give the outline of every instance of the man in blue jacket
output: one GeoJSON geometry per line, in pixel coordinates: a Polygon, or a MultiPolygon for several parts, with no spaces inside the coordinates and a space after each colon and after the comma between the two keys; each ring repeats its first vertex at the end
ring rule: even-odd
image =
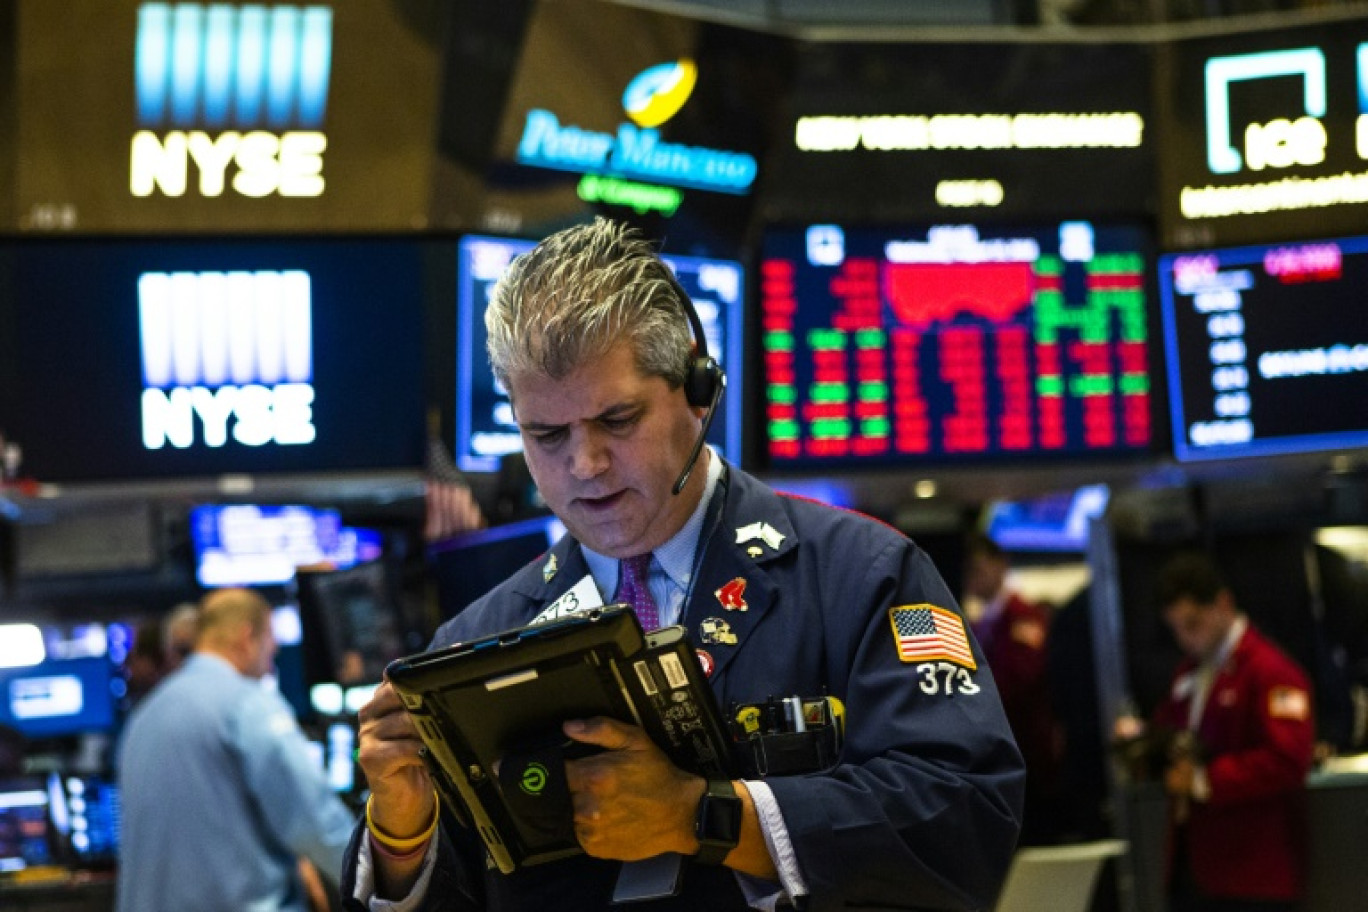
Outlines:
{"type": "Polygon", "coordinates": [[[630,602],[646,626],[681,623],[687,628],[720,703],[763,701],[770,694],[835,695],[846,707],[846,741],[837,765],[811,774],[708,782],[674,767],[638,728],[606,719],[566,720],[566,736],[607,750],[566,764],[576,835],[586,854],[502,875],[488,866],[477,838],[441,811],[419,752],[421,742],[391,687],[383,685],[361,714],[360,759],[373,793],[366,822],[354,836],[342,887],[350,907],[377,910],[606,909],[621,863],[674,852],[694,857],[677,896],[651,904],[656,909],[836,908],[977,909],[992,905],[1020,826],[1024,773],[991,677],[944,583],[925,553],[895,530],[859,515],[780,495],[705,449],[695,449],[718,371],[692,354],[687,300],[651,246],[627,228],[600,220],[558,233],[515,262],[493,295],[486,317],[492,368],[510,393],[531,472],[543,497],[570,531],[544,558],[521,571],[438,630],[434,647],[554,616],[570,603],[630,602]],[[699,832],[699,810],[716,802],[740,802],[740,826],[730,833],[699,832]]]}

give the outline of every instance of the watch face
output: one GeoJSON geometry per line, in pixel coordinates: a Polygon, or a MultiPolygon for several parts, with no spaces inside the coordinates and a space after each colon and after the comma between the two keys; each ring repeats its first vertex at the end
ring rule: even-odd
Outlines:
{"type": "Polygon", "coordinates": [[[739,841],[742,813],[742,802],[735,794],[721,795],[710,792],[705,794],[700,802],[697,823],[697,838],[702,842],[733,846],[739,841]]]}

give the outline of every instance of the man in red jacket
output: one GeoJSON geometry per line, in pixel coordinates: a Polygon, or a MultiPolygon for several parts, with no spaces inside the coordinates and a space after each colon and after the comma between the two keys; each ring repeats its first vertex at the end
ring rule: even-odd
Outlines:
{"type": "Polygon", "coordinates": [[[1055,842],[1058,834],[1059,770],[1062,738],[1051,705],[1046,650],[1051,617],[1047,610],[1011,591],[1005,582],[1011,565],[1008,556],[994,540],[980,533],[967,537],[964,576],[964,603],[997,685],[1010,726],[1025,761],[1027,773],[1024,820],[1019,845],[1040,845],[1055,842]]]}
{"type": "Polygon", "coordinates": [[[1292,659],[1250,625],[1213,562],[1201,553],[1181,553],[1160,571],[1159,594],[1163,614],[1186,658],[1177,669],[1167,699],[1156,711],[1156,727],[1176,733],[1164,784],[1170,797],[1170,912],[1239,912],[1295,909],[1305,878],[1304,784],[1313,757],[1314,729],[1311,691],[1307,675],[1292,659]]]}

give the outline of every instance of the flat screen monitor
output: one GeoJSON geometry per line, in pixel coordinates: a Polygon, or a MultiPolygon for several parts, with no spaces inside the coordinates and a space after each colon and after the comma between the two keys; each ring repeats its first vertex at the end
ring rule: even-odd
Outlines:
{"type": "MultiPolygon", "coordinates": [[[[496,381],[488,365],[483,315],[494,287],[513,258],[535,247],[535,241],[471,236],[459,242],[456,415],[455,451],[458,464],[465,471],[490,472],[498,470],[500,457],[523,449],[506,391],[496,381]]],[[[662,254],[691,298],[705,330],[708,351],[727,371],[727,388],[708,436],[709,443],[734,461],[740,458],[742,442],[742,378],[745,277],[742,265],[734,261],[662,254]]]]}
{"type": "Polygon", "coordinates": [[[1186,461],[1308,452],[1368,445],[1368,416],[1361,404],[1368,400],[1368,321],[1363,300],[1368,283],[1368,236],[1333,240],[1275,244],[1170,255],[1160,258],[1160,286],[1175,456],[1186,461]]]}
{"type": "Polygon", "coordinates": [[[542,556],[566,532],[563,523],[551,516],[543,516],[460,534],[430,545],[428,549],[430,565],[436,582],[439,602],[444,617],[451,617],[530,562],[542,556]]]}
{"type": "Polygon", "coordinates": [[[767,465],[772,469],[833,469],[873,466],[1034,461],[1147,453],[1151,445],[1150,360],[1146,306],[1149,268],[1148,237],[1139,227],[1070,221],[1032,226],[958,224],[895,228],[849,227],[831,224],[771,228],[764,237],[760,284],[761,381],[764,392],[767,465]]]}
{"type": "Polygon", "coordinates": [[[117,784],[105,778],[93,776],[63,775],[54,772],[48,779],[49,794],[52,800],[52,820],[54,828],[66,843],[69,860],[79,868],[98,868],[112,866],[117,860],[122,824],[121,796],[117,784]]]}
{"type": "Polygon", "coordinates": [[[313,239],[73,238],[60,241],[22,239],[10,248],[11,288],[16,307],[15,374],[26,392],[6,419],[5,434],[24,446],[24,472],[46,481],[115,481],[123,479],[416,468],[422,465],[425,434],[423,403],[423,244],[397,239],[313,239]]]}
{"type": "Polygon", "coordinates": [[[198,506],[190,511],[190,528],[198,582],[204,587],[281,585],[291,581],[298,566],[325,564],[341,568],[379,557],[384,547],[379,532],[343,526],[339,511],[300,505],[227,504],[198,506]]]}
{"type": "Polygon", "coordinates": [[[385,563],[377,560],[344,569],[328,570],[302,570],[295,575],[302,626],[301,642],[305,679],[309,686],[326,682],[355,685],[380,682],[385,667],[391,661],[413,650],[405,639],[404,620],[385,563]]]}
{"type": "Polygon", "coordinates": [[[67,659],[49,659],[34,666],[0,669],[0,723],[16,729],[31,740],[111,730],[114,722],[115,706],[113,665],[107,656],[67,659]]]}
{"type": "Polygon", "coordinates": [[[12,779],[0,779],[0,874],[13,873],[32,867],[53,864],[56,860],[49,829],[50,796],[42,777],[21,777],[12,779]]]}
{"type": "Polygon", "coordinates": [[[1103,516],[1109,497],[1109,488],[1101,483],[1027,499],[994,502],[989,509],[986,534],[1004,550],[1017,551],[1083,553],[1088,549],[1090,520],[1103,516]]]}

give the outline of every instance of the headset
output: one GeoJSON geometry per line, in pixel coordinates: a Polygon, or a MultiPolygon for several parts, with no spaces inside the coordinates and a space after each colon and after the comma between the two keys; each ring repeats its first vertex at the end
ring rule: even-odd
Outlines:
{"type": "Polygon", "coordinates": [[[694,341],[694,352],[687,365],[683,386],[687,402],[691,407],[707,409],[702,426],[683,469],[672,488],[672,494],[677,495],[683,490],[700,455],[719,403],[726,387],[726,376],[720,364],[709,354],[704,326],[691,299],[675,276],[672,268],[667,264],[662,264],[669,283],[677,295],[681,309],[690,327],[694,341]]]}

